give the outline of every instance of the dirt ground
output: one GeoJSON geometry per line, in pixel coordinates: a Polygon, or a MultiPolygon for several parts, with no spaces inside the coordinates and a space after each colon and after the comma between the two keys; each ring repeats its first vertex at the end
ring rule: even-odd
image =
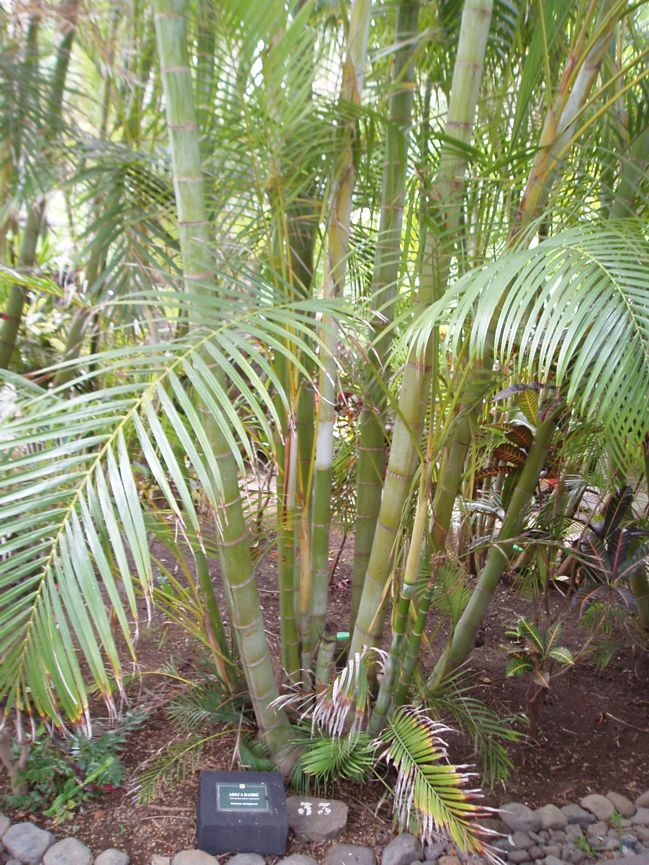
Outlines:
{"type": "MultiPolygon", "coordinates": [[[[518,742],[510,751],[515,768],[509,780],[485,794],[485,803],[495,806],[514,799],[536,806],[551,802],[561,806],[590,792],[616,791],[633,795],[649,787],[649,656],[626,642],[603,671],[585,661],[554,680],[543,710],[540,730],[534,741],[518,742]]],[[[113,846],[129,851],[133,865],[149,865],[152,854],[168,855],[194,845],[197,776],[179,783],[151,804],[138,804],[136,792],[138,774],[158,754],[163,754],[178,738],[164,711],[173,689],[166,678],[148,674],[141,679],[134,694],[134,705],[154,707],[143,728],[130,739],[124,760],[130,775],[129,788],[101,796],[82,807],[69,822],[55,828],[56,836],[75,835],[97,851],[113,846]]],[[[532,614],[535,602],[522,600],[511,586],[504,585],[492,605],[482,634],[483,644],[475,649],[469,663],[479,698],[504,717],[524,712],[526,683],[520,679],[505,679],[504,633],[521,612],[532,614]]],[[[350,809],[348,828],[341,841],[382,847],[393,833],[389,802],[384,798],[385,786],[378,780],[361,785],[339,784],[329,794],[345,801],[350,809]]],[[[172,657],[180,671],[191,677],[197,647],[175,626],[158,615],[140,639],[139,660],[142,671],[155,671],[172,657]]],[[[279,621],[273,560],[269,559],[259,568],[259,587],[271,646],[277,650],[279,621]]],[[[348,542],[340,559],[332,592],[332,619],[340,628],[346,627],[350,596],[349,580],[353,550],[348,542]]],[[[198,770],[233,768],[234,733],[208,744],[201,757],[198,770]]],[[[576,651],[585,638],[572,609],[560,640],[576,651]]],[[[470,743],[458,735],[451,740],[451,759],[460,763],[472,758],[470,743]]],[[[305,852],[322,861],[322,849],[290,839],[288,853],[305,852]]],[[[42,815],[12,813],[14,819],[36,819],[41,826],[49,823],[42,815]]],[[[563,602],[559,596],[550,599],[550,607],[563,602]]]]}

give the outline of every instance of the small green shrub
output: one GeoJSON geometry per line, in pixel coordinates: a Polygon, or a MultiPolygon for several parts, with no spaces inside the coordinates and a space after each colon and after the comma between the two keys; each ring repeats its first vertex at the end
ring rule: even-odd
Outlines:
{"type": "Polygon", "coordinates": [[[56,735],[51,736],[44,726],[39,727],[30,749],[25,768],[20,772],[19,781],[23,792],[6,795],[5,802],[11,807],[41,813],[58,823],[70,816],[81,803],[119,788],[126,778],[126,771],[119,757],[129,734],[135,731],[145,719],[144,714],[127,714],[116,727],[95,737],[88,737],[79,732],[65,739],[56,735]]]}

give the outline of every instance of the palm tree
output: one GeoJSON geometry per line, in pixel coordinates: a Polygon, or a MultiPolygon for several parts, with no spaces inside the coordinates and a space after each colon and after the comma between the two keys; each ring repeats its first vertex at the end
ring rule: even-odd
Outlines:
{"type": "MultiPolygon", "coordinates": [[[[439,732],[423,709],[409,709],[427,618],[445,574],[463,560],[456,542],[460,508],[474,493],[482,438],[496,396],[513,410],[521,392],[542,395],[527,428],[532,439],[508,488],[503,518],[429,685],[437,687],[462,663],[535,503],[537,483],[566,430],[594,424],[619,473],[635,477],[643,466],[642,444],[649,426],[646,199],[646,21],[627,2],[549,4],[473,2],[425,6],[406,0],[394,8],[355,0],[348,11],[310,2],[265,4],[155,0],[155,39],[146,3],[134,3],[137,58],[115,86],[128,28],[106,27],[111,68],[99,93],[117,93],[113,125],[99,122],[66,186],[88,240],[80,256],[94,287],[83,300],[82,318],[96,322],[91,341],[83,327],[69,334],[66,361],[43,379],[6,372],[7,410],[2,432],[0,583],[0,696],[12,712],[35,711],[59,723],[88,721],[90,679],[111,708],[123,687],[124,650],[134,658],[142,612],[161,602],[207,646],[225,691],[244,682],[263,738],[275,763],[286,770],[299,756],[285,704],[297,699],[311,712],[329,745],[367,757],[372,734],[401,774],[397,810],[406,821],[410,778],[423,831],[442,825],[467,849],[480,849],[462,774],[440,764],[439,732]],[[364,401],[358,442],[357,547],[351,639],[343,672],[335,673],[336,646],[327,617],[333,471],[357,442],[337,419],[338,392],[357,388],[364,401]],[[274,669],[261,612],[242,479],[255,468],[259,451],[276,464],[278,577],[281,607],[281,670],[274,669]],[[176,532],[189,552],[194,569],[164,597],[156,585],[150,539],[176,532]],[[390,598],[392,635],[387,654],[378,653],[390,598]],[[217,558],[226,604],[219,606],[210,559],[217,558]],[[373,670],[382,656],[383,677],[375,695],[373,670]],[[293,685],[287,697],[278,684],[282,675],[293,685]],[[142,493],[153,486],[155,507],[142,493]]],[[[11,289],[39,297],[48,282],[19,266],[1,271],[11,289]]],[[[98,48],[81,15],[76,29],[79,64],[98,48]]],[[[635,570],[634,589],[643,598],[647,573],[635,570]]],[[[70,96],[69,114],[83,114],[83,102],[70,96]]]]}

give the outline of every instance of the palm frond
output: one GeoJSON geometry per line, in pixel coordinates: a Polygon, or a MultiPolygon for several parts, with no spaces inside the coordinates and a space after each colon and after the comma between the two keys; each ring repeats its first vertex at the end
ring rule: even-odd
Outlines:
{"type": "Polygon", "coordinates": [[[340,737],[345,733],[350,735],[360,729],[366,717],[370,699],[370,689],[368,671],[370,662],[369,657],[377,655],[377,650],[366,651],[357,653],[349,659],[344,669],[340,672],[329,686],[318,694],[312,714],[312,724],[326,731],[333,737],[340,737]]]}
{"type": "Polygon", "coordinates": [[[230,729],[207,736],[196,736],[164,746],[163,753],[159,753],[138,774],[134,791],[139,802],[147,803],[152,801],[164,793],[172,790],[174,786],[195,774],[197,770],[204,746],[209,742],[226,735],[230,735],[230,729]]]}
{"type": "Polygon", "coordinates": [[[359,782],[366,778],[374,763],[375,744],[370,737],[360,731],[341,737],[318,737],[309,741],[300,757],[301,770],[307,775],[326,786],[337,778],[342,778],[359,782]]]}
{"type": "Polygon", "coordinates": [[[279,384],[268,360],[268,352],[292,357],[288,344],[318,364],[312,343],[314,303],[300,302],[273,306],[267,302],[267,289],[255,278],[261,296],[249,295],[244,307],[241,288],[231,291],[237,302],[191,298],[202,323],[187,336],[172,342],[122,348],[93,357],[93,377],[106,383],[102,389],[63,398],[68,389],[34,394],[31,386],[16,391],[13,419],[3,424],[0,458],[3,468],[0,484],[0,590],[0,697],[10,705],[31,706],[62,724],[64,717],[78,723],[87,715],[89,702],[81,658],[108,706],[112,706],[115,687],[122,689],[122,666],[116,629],[133,658],[139,619],[138,593],[151,608],[153,575],[147,528],[132,457],[135,452],[148,467],[175,521],[201,537],[201,524],[194,483],[199,483],[205,502],[217,515],[221,483],[218,465],[191,396],[196,392],[217,422],[241,469],[246,455],[255,458],[245,428],[233,407],[229,387],[234,387],[261,424],[268,428],[269,390],[279,384]],[[105,608],[107,602],[115,617],[112,624],[105,608]]]}
{"type": "Polygon", "coordinates": [[[490,344],[500,362],[514,366],[522,376],[560,386],[566,398],[585,418],[599,421],[609,433],[619,460],[627,463],[630,451],[639,445],[649,425],[649,307],[646,276],[649,265],[649,246],[644,225],[628,219],[595,226],[590,224],[569,229],[543,241],[531,249],[519,250],[501,256],[497,261],[467,273],[439,303],[422,314],[410,337],[422,350],[434,325],[448,321],[448,346],[456,349],[467,327],[470,331],[470,344],[474,355],[483,356],[490,344]]]}
{"type": "Polygon", "coordinates": [[[461,672],[443,682],[426,696],[426,705],[432,717],[443,722],[445,718],[451,718],[454,725],[471,738],[478,758],[482,776],[482,783],[493,789],[497,783],[508,778],[514,766],[507,751],[507,745],[521,740],[522,734],[516,727],[520,725],[520,716],[501,718],[484,703],[472,693],[471,682],[461,681],[465,673],[461,672]]]}
{"type": "Polygon", "coordinates": [[[450,837],[463,853],[489,854],[484,841],[486,830],[481,830],[476,820],[487,813],[473,801],[476,792],[465,787],[471,774],[448,763],[446,745],[441,737],[450,729],[431,720],[424,711],[410,707],[401,707],[391,717],[379,740],[384,748],[381,757],[396,768],[397,778],[394,790],[395,817],[401,829],[413,829],[426,842],[443,837],[450,837]]]}
{"type": "Polygon", "coordinates": [[[246,711],[251,708],[244,694],[233,696],[223,689],[217,681],[198,682],[182,693],[167,705],[165,713],[179,732],[188,733],[194,731],[204,731],[211,726],[224,723],[236,728],[242,723],[246,724],[246,711]]]}

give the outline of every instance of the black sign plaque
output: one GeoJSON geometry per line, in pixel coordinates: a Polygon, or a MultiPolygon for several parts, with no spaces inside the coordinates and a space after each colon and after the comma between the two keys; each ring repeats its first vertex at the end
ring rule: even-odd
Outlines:
{"type": "Polygon", "coordinates": [[[225,853],[252,852],[264,855],[284,855],[288,833],[288,820],[283,777],[278,773],[240,771],[236,772],[204,772],[200,773],[198,811],[197,848],[214,855],[225,853]]]}

